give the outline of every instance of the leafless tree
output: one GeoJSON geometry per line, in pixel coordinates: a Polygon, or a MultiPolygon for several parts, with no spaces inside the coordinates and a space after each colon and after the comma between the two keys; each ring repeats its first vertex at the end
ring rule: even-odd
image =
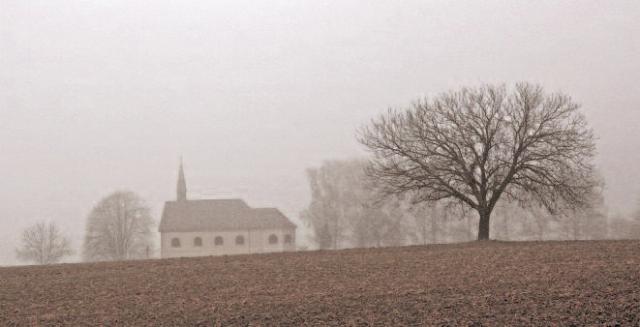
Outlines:
{"type": "Polygon", "coordinates": [[[308,169],[307,173],[311,191],[311,201],[308,207],[301,214],[301,218],[310,225],[315,234],[316,241],[319,245],[328,239],[332,242],[331,247],[335,249],[345,246],[345,241],[349,240],[349,232],[352,224],[361,213],[362,205],[367,195],[362,185],[364,180],[364,168],[366,161],[355,159],[350,160],[336,160],[324,162],[321,167],[308,169]]]}
{"type": "Polygon", "coordinates": [[[121,260],[144,258],[146,254],[147,248],[151,246],[151,229],[154,223],[149,213],[149,209],[141,198],[131,191],[120,191],[107,196],[96,205],[88,216],[83,256],[86,261],[121,260]]]}
{"type": "Polygon", "coordinates": [[[491,214],[499,200],[504,197],[514,201],[534,200],[552,211],[561,206],[579,207],[585,203],[585,196],[594,186],[592,159],[595,151],[594,136],[577,104],[568,96],[560,93],[546,94],[542,87],[521,82],[511,90],[503,86],[486,85],[479,88],[466,88],[419,101],[407,110],[390,110],[360,130],[359,139],[374,155],[367,173],[372,179],[379,182],[384,194],[412,193],[417,195],[416,201],[447,201],[460,204],[476,211],[479,216],[477,240],[489,239],[491,214]]]}
{"type": "Polygon", "coordinates": [[[27,262],[32,262],[43,265],[51,264],[59,262],[62,258],[73,254],[70,244],[67,238],[62,235],[57,225],[51,221],[48,225],[44,222],[39,222],[34,225],[24,230],[22,234],[22,246],[16,252],[18,259],[27,262]]]}
{"type": "Polygon", "coordinates": [[[316,243],[322,248],[365,247],[375,247],[403,244],[409,239],[404,220],[406,211],[401,200],[397,198],[387,198],[377,203],[376,191],[368,186],[364,171],[367,161],[360,159],[336,160],[324,162],[322,167],[307,169],[311,191],[311,200],[309,206],[301,212],[301,218],[306,222],[313,232],[316,243]]]}

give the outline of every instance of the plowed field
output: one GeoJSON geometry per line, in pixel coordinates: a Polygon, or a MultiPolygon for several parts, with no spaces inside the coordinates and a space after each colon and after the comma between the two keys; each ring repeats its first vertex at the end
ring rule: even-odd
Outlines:
{"type": "Polygon", "coordinates": [[[603,241],[599,242],[542,242],[520,243],[486,242],[461,244],[362,250],[328,251],[124,262],[0,268],[0,325],[109,325],[167,325],[171,326],[194,325],[381,325],[627,325],[640,326],[640,241],[603,241]]]}

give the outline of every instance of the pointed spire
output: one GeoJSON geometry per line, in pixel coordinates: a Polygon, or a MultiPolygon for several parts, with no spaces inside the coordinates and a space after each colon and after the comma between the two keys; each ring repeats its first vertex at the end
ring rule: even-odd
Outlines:
{"type": "Polygon", "coordinates": [[[177,201],[186,201],[187,199],[187,193],[186,182],[184,174],[182,158],[182,155],[180,158],[179,175],[178,174],[177,190],[177,201]]]}

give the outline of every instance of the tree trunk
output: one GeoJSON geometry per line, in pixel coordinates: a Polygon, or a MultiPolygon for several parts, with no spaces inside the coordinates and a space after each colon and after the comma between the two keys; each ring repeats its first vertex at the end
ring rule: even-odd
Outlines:
{"type": "Polygon", "coordinates": [[[477,240],[489,240],[490,230],[490,211],[485,209],[486,210],[479,210],[479,214],[480,218],[479,221],[478,236],[477,240]]]}

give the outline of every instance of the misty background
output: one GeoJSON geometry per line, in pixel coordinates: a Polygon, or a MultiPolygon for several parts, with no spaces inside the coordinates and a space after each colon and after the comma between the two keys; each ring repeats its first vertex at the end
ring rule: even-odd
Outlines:
{"type": "Polygon", "coordinates": [[[305,169],[329,160],[367,155],[355,139],[355,130],[389,107],[402,107],[423,96],[466,85],[526,81],[542,84],[548,91],[562,90],[580,103],[599,139],[597,163],[606,181],[606,204],[609,212],[625,214],[634,209],[640,197],[640,1],[529,2],[525,1],[266,1],[44,1],[0,0],[0,265],[16,264],[15,253],[21,230],[39,220],[56,221],[80,252],[88,212],[100,199],[115,190],[128,189],[140,194],[148,203],[157,222],[164,202],[174,199],[179,157],[183,155],[190,198],[242,197],[252,206],[277,206],[298,225],[298,245],[311,244],[298,214],[308,203],[310,195],[305,169]]]}

